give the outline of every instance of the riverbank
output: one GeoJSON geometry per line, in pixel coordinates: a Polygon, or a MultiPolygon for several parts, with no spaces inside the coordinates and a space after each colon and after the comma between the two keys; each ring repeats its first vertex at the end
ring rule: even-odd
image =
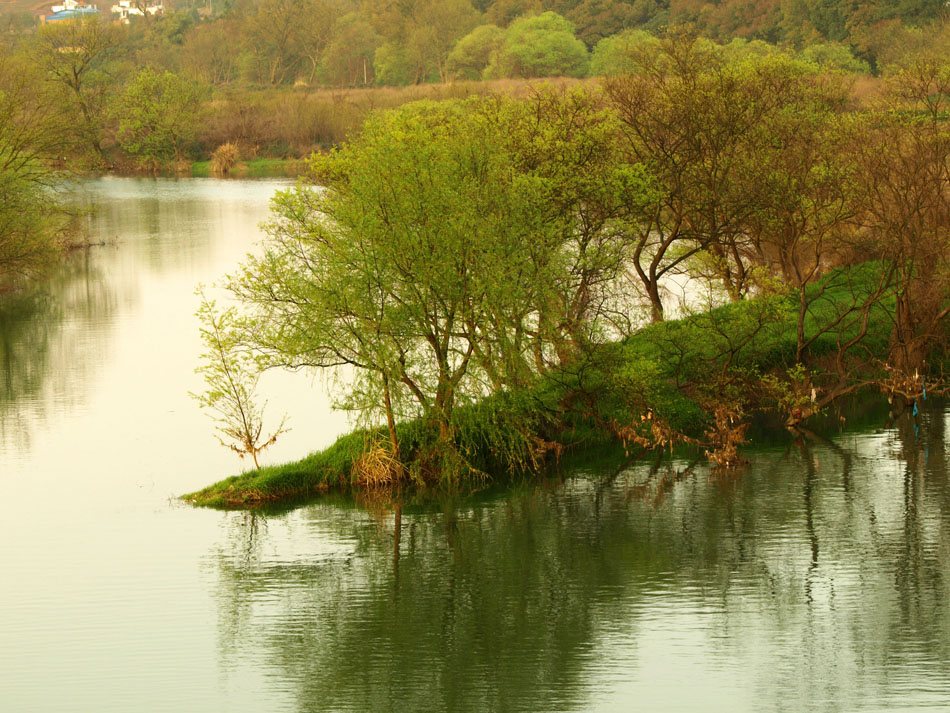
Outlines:
{"type": "MultiPolygon", "coordinates": [[[[716,459],[741,445],[751,416],[771,419],[776,426],[817,415],[836,398],[881,377],[880,364],[887,356],[892,300],[876,301],[865,324],[856,311],[853,319],[843,318],[875,283],[880,266],[869,264],[830,274],[805,292],[809,305],[802,327],[802,337],[809,342],[809,369],[794,368],[799,342],[799,295],[777,295],[728,304],[686,318],[649,325],[624,340],[596,347],[582,362],[543,377],[530,391],[497,395],[459,410],[456,447],[476,477],[503,479],[510,474],[540,474],[563,453],[620,441],[630,453],[661,450],[681,445],[716,459]],[[859,351],[840,350],[857,336],[859,351]],[[854,389],[841,389],[841,376],[846,376],[854,389]],[[843,364],[850,370],[844,374],[831,367],[843,364]]],[[[343,436],[328,448],[298,461],[235,475],[182,498],[198,506],[247,507],[330,492],[350,493],[385,484],[391,473],[375,479],[367,463],[383,440],[384,432],[357,431],[343,436]]],[[[440,486],[425,467],[429,454],[423,424],[415,421],[397,425],[400,452],[407,465],[400,483],[411,487],[440,486]]]]}

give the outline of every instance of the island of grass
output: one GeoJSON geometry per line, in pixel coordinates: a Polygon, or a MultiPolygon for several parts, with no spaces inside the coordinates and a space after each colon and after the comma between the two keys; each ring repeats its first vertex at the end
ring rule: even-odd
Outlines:
{"type": "MultiPolygon", "coordinates": [[[[894,299],[868,300],[880,283],[882,265],[869,262],[849,270],[834,271],[806,291],[802,338],[809,344],[810,368],[795,367],[799,347],[800,295],[792,294],[753,298],[675,320],[649,325],[625,339],[598,347],[572,369],[553,372],[528,391],[500,393],[457,410],[455,446],[471,477],[502,479],[509,476],[541,473],[561,454],[621,442],[633,453],[685,443],[714,455],[740,443],[750,418],[771,415],[776,424],[795,424],[817,413],[845,394],[886,384],[888,376],[883,364],[888,354],[894,299]]],[[[332,446],[292,463],[265,467],[230,477],[183,498],[196,505],[218,507],[247,507],[333,492],[344,493],[401,482],[409,487],[439,486],[440,477],[426,425],[418,420],[396,425],[405,471],[403,479],[385,458],[385,430],[352,432],[339,438],[332,446]]]]}

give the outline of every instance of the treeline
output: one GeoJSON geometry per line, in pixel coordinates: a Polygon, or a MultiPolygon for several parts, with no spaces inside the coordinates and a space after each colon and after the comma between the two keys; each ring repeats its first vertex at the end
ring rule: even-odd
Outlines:
{"type": "MultiPolygon", "coordinates": [[[[697,0],[494,0],[411,0],[399,3],[359,2],[347,0],[230,0],[207,6],[195,0],[184,0],[163,16],[134,17],[130,33],[140,63],[185,74],[214,85],[238,82],[269,86],[299,82],[335,86],[414,83],[480,75],[497,76],[535,76],[555,65],[559,73],[584,73],[586,56],[604,39],[635,29],[661,35],[668,27],[690,25],[697,33],[724,43],[736,38],[762,41],[799,50],[813,44],[840,43],[876,72],[895,59],[894,54],[930,41],[930,27],[945,17],[943,0],[880,0],[858,3],[839,0],[726,0],[720,3],[697,0]]],[[[30,19],[10,14],[4,18],[8,36],[27,33],[34,29],[30,19]]]]}
{"type": "Polygon", "coordinates": [[[599,87],[542,91],[525,100],[496,97],[414,105],[372,118],[344,148],[313,160],[314,183],[279,196],[263,255],[251,259],[231,277],[230,288],[244,307],[243,316],[230,315],[227,343],[256,354],[260,365],[352,369],[342,403],[381,427],[382,439],[352,461],[352,479],[424,477],[463,470],[476,458],[501,459],[504,465],[533,467],[579,433],[611,434],[647,449],[686,440],[703,444],[717,462],[734,465],[748,414],[765,408],[793,426],[861,388],[877,387],[901,404],[941,391],[950,306],[950,64],[941,55],[918,55],[888,77],[886,92],[872,105],[856,106],[846,79],[779,54],[728,61],[704,42],[674,36],[634,52],[639,72],[609,78],[599,87]],[[685,319],[666,321],[676,303],[669,289],[685,280],[694,294],[685,319]]]}
{"type": "MultiPolygon", "coordinates": [[[[775,4],[773,21],[737,25],[726,31],[711,21],[711,6],[613,3],[603,0],[552,5],[518,1],[474,6],[467,0],[427,0],[389,5],[349,5],[343,0],[267,0],[220,5],[217,16],[191,8],[137,18],[129,26],[93,19],[40,26],[11,26],[0,47],[10,81],[19,78],[47,94],[50,109],[58,114],[56,158],[78,168],[166,168],[209,157],[220,147],[229,144],[219,163],[226,169],[229,156],[297,158],[342,142],[374,109],[391,108],[412,99],[464,97],[476,93],[519,90],[518,83],[544,77],[581,78],[639,72],[634,55],[657,46],[663,37],[705,32],[716,38],[703,40],[708,50],[731,62],[774,53],[797,58],[825,71],[859,74],[886,74],[888,68],[921,51],[944,52],[950,45],[950,29],[934,5],[879,5],[844,14],[845,35],[838,26],[843,6],[831,2],[824,10],[809,2],[775,4]],[[688,31],[669,22],[689,20],[688,31]],[[516,84],[488,84],[484,80],[505,80],[516,84]]],[[[759,4],[739,5],[717,4],[739,18],[759,4]]]]}

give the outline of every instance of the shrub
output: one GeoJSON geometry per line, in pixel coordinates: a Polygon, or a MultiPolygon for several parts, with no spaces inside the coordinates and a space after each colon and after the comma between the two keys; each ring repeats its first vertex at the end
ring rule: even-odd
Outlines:
{"type": "Polygon", "coordinates": [[[212,155],[212,172],[216,175],[228,175],[239,158],[239,150],[237,145],[231,142],[227,142],[217,147],[212,155]]]}

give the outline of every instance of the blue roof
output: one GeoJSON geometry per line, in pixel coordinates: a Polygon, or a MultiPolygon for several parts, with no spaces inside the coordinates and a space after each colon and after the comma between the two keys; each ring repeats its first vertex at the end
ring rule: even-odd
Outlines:
{"type": "Polygon", "coordinates": [[[95,8],[82,7],[58,12],[45,18],[45,22],[52,22],[80,18],[85,16],[99,13],[99,10],[95,8]]]}

